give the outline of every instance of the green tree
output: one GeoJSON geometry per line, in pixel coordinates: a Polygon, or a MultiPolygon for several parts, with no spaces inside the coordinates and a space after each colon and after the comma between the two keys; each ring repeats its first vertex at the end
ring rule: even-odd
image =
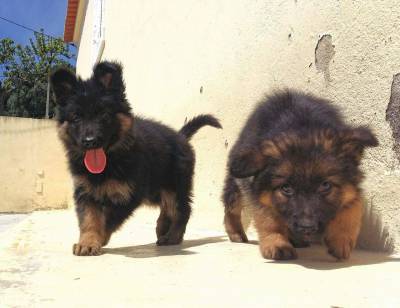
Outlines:
{"type": "MultiPolygon", "coordinates": [[[[54,66],[64,66],[72,68],[69,60],[74,57],[69,48],[61,39],[54,39],[44,34],[42,29],[41,32],[34,33],[34,38],[25,46],[16,43],[11,39],[7,38],[0,40],[0,67],[3,77],[0,93],[4,93],[0,97],[0,115],[40,118],[45,118],[48,81],[49,73],[54,66]]],[[[50,95],[49,116],[53,117],[55,103],[52,95],[50,95]]]]}

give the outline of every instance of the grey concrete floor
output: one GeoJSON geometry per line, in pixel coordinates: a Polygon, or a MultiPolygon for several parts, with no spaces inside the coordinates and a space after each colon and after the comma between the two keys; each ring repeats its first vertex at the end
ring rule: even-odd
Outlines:
{"type": "Polygon", "coordinates": [[[26,218],[30,214],[0,214],[0,233],[1,233],[9,229],[17,224],[26,218]]]}
{"type": "Polygon", "coordinates": [[[77,257],[72,255],[72,245],[78,237],[78,230],[75,216],[72,210],[36,212],[0,234],[0,307],[297,307],[400,307],[400,257],[356,251],[348,262],[335,262],[321,246],[299,249],[299,260],[284,262],[269,261],[261,258],[256,242],[249,244],[236,244],[229,242],[223,232],[209,230],[195,220],[189,223],[184,243],[178,246],[160,247],[155,246],[155,223],[158,213],[148,210],[140,210],[112,238],[103,255],[95,257],[77,257]]]}

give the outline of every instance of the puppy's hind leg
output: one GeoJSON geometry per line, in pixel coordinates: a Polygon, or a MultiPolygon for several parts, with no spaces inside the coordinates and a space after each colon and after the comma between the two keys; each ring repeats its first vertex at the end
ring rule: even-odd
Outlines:
{"type": "Polygon", "coordinates": [[[167,191],[162,191],[161,196],[161,212],[157,222],[157,229],[156,229],[158,240],[156,245],[175,245],[181,243],[185,232],[187,223],[189,219],[191,211],[190,201],[190,196],[182,197],[183,196],[178,197],[177,194],[167,191]]]}
{"type": "Polygon", "coordinates": [[[248,242],[241,220],[241,215],[243,207],[242,197],[239,188],[232,177],[228,177],[225,183],[224,191],[223,196],[223,201],[225,209],[224,223],[226,231],[230,240],[233,242],[248,242]]]}
{"type": "Polygon", "coordinates": [[[194,168],[194,156],[190,148],[183,147],[181,153],[176,155],[176,159],[173,168],[173,172],[170,176],[171,190],[163,189],[161,192],[161,212],[157,224],[157,237],[158,235],[157,245],[175,245],[181,243],[185,232],[187,223],[190,217],[191,211],[191,197],[192,183],[194,168]],[[169,230],[165,233],[164,233],[167,229],[169,230]]]}
{"type": "Polygon", "coordinates": [[[156,229],[157,239],[159,239],[167,234],[171,225],[171,219],[169,214],[167,213],[169,212],[168,208],[169,204],[165,201],[168,201],[164,199],[164,202],[161,203],[160,208],[160,214],[157,221],[157,225],[156,229]]]}

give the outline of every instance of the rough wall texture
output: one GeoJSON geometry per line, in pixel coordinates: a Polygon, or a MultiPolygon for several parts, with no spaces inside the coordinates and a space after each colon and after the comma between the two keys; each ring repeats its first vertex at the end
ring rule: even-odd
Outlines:
{"type": "Polygon", "coordinates": [[[56,133],[55,122],[51,120],[44,120],[4,117],[0,117],[0,151],[1,155],[0,164],[0,197],[0,212],[29,212],[37,209],[58,208],[66,208],[71,199],[71,181],[68,173],[63,149],[56,133]]]}
{"type": "MultiPolygon", "coordinates": [[[[192,141],[197,153],[194,219],[204,219],[204,228],[221,227],[223,213],[219,198],[225,171],[226,156],[247,116],[257,101],[267,92],[275,88],[293,87],[328,98],[341,108],[351,123],[371,125],[380,140],[380,146],[367,152],[363,167],[366,173],[364,185],[366,202],[379,215],[400,248],[400,166],[393,149],[392,129],[385,118],[390,97],[393,75],[400,72],[400,7],[395,0],[338,1],[334,0],[233,1],[229,0],[135,1],[106,1],[105,14],[105,46],[103,59],[118,59],[124,64],[128,96],[135,112],[156,118],[176,128],[180,127],[185,119],[204,112],[213,113],[222,120],[225,130],[219,131],[206,128],[199,132],[192,141]]],[[[78,59],[78,72],[87,77],[93,65],[90,61],[92,23],[91,7],[89,3],[83,30],[78,59]]]]}

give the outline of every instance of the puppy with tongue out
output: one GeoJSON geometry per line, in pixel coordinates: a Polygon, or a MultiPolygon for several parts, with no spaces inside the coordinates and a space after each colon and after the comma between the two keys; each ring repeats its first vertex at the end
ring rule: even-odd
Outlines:
{"type": "Polygon", "coordinates": [[[57,116],[59,137],[64,144],[71,174],[74,181],[74,195],[80,231],[79,241],[73,245],[73,254],[78,255],[97,255],[101,253],[101,247],[107,244],[111,236],[143,201],[160,206],[160,216],[157,221],[157,245],[172,245],[181,243],[191,211],[191,194],[194,163],[194,153],[189,141],[192,135],[203,126],[221,127],[217,119],[210,115],[200,115],[187,122],[178,132],[158,122],[142,118],[131,113],[131,109],[126,99],[121,64],[114,62],[101,62],[94,67],[92,76],[88,80],[83,80],[67,69],[61,68],[51,74],[52,89],[55,94],[57,103],[57,116]]]}

